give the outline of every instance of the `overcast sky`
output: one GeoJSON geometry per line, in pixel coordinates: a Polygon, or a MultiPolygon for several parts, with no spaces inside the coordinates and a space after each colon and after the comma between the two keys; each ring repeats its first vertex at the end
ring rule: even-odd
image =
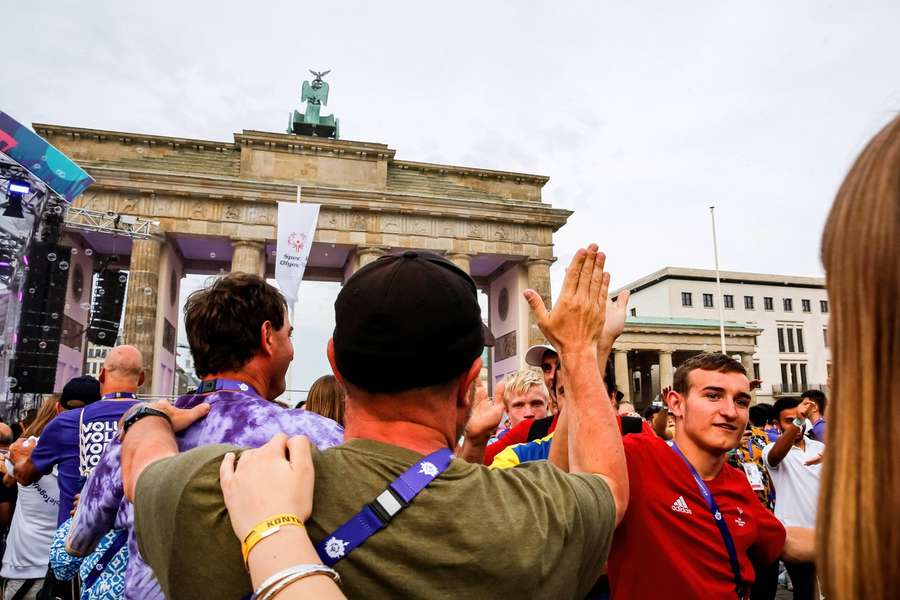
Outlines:
{"type": "MultiPolygon", "coordinates": [[[[828,208],[847,168],[864,143],[900,109],[900,3],[855,1],[527,2],[182,2],[19,2],[3,7],[5,72],[0,89],[0,108],[26,123],[36,122],[222,140],[245,128],[283,132],[289,110],[299,106],[299,90],[308,69],[332,69],[329,111],[340,117],[342,138],[387,143],[401,159],[455,164],[549,175],[544,201],[576,212],[555,238],[558,261],[552,273],[556,294],[564,265],[578,246],[596,240],[607,253],[615,287],[666,266],[712,267],[708,205],[716,204],[722,269],[820,276],[819,237],[828,208]]],[[[321,350],[336,286],[304,283],[297,338],[299,367],[294,384],[303,386],[326,369],[321,350]]]]}

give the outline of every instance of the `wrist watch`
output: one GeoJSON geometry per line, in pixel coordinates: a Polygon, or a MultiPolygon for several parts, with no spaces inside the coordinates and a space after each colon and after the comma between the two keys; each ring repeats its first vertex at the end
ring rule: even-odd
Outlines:
{"type": "Polygon", "coordinates": [[[149,416],[160,417],[166,420],[171,427],[171,419],[167,414],[159,410],[153,408],[147,405],[141,405],[129,416],[124,420],[121,435],[124,437],[130,427],[142,419],[149,416]]]}

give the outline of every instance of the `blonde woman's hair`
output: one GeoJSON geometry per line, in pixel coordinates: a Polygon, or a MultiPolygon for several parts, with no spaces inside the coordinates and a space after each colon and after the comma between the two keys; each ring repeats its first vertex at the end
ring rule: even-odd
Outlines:
{"type": "Polygon", "coordinates": [[[538,386],[544,399],[549,402],[549,393],[544,382],[542,375],[531,369],[522,369],[508,374],[504,380],[505,384],[503,402],[508,406],[508,398],[511,393],[517,395],[527,393],[534,386],[538,386]]]}
{"type": "Polygon", "coordinates": [[[896,395],[900,386],[900,117],[894,119],[870,141],[850,170],[837,195],[826,224],[821,247],[831,308],[829,329],[833,367],[832,398],[829,408],[826,457],[820,489],[817,529],[818,570],[825,596],[839,600],[863,598],[870,600],[895,598],[900,587],[900,396],[896,395]]]}
{"type": "Polygon", "coordinates": [[[345,398],[346,394],[344,389],[333,375],[324,375],[316,380],[310,388],[304,408],[333,420],[343,426],[344,422],[345,398]]]}
{"type": "Polygon", "coordinates": [[[54,394],[44,398],[33,421],[23,432],[21,438],[27,438],[31,436],[38,437],[40,436],[47,423],[57,416],[57,406],[59,399],[59,395],[54,394]]]}

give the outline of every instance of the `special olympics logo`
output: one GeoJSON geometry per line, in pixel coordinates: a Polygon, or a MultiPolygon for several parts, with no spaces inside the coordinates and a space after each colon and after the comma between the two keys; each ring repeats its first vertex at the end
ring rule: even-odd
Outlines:
{"type": "Polygon", "coordinates": [[[293,232],[288,237],[287,243],[297,254],[301,254],[306,242],[306,237],[304,234],[293,232]]]}

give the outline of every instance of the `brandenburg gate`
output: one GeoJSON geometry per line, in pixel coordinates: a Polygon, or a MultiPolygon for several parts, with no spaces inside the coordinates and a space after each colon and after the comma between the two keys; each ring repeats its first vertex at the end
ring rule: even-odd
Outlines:
{"type": "MultiPolygon", "coordinates": [[[[144,239],[71,230],[67,242],[76,248],[66,312],[68,323],[84,326],[88,315],[83,296],[98,257],[117,256],[121,267],[129,270],[123,340],[143,351],[148,375],[144,393],[171,394],[174,380],[180,280],[186,275],[241,271],[271,277],[274,273],[277,201],[294,201],[301,185],[302,201],[321,204],[318,226],[305,275],[308,280],[343,282],[357,269],[383,255],[408,249],[422,249],[442,253],[472,276],[489,297],[489,325],[498,341],[492,353],[491,375],[495,379],[521,366],[527,346],[542,340],[521,293],[528,286],[538,291],[550,306],[550,266],[554,262],[553,235],[567,220],[572,212],[552,207],[541,198],[547,176],[400,160],[386,144],[301,135],[242,130],[227,142],[36,124],[34,130],[82,166],[98,181],[76,201],[75,207],[110,213],[120,220],[139,218],[153,221],[152,234],[144,239]]],[[[83,349],[61,347],[60,364],[71,361],[71,374],[80,374],[83,349]]]]}

